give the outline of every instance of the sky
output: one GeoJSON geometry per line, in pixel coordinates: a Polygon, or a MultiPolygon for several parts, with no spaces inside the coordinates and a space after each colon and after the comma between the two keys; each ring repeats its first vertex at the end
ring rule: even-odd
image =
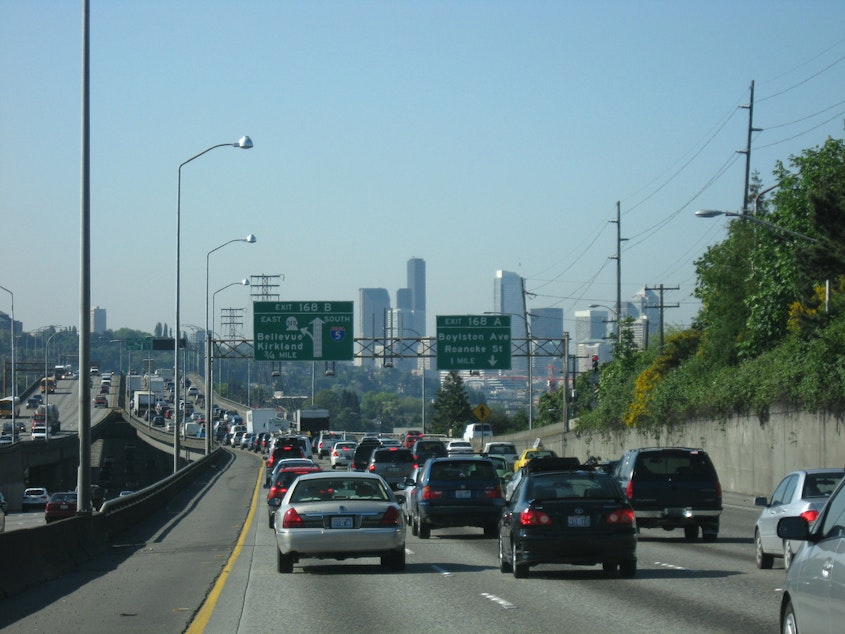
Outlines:
{"type": "MultiPolygon", "coordinates": [[[[354,1],[90,0],[91,305],[107,309],[108,327],[153,331],[157,323],[175,323],[177,178],[181,164],[209,147],[250,135],[254,149],[217,148],[181,168],[181,323],[204,326],[207,264],[211,294],[251,274],[279,275],[281,300],[357,302],[360,287],[386,287],[394,302],[412,256],[426,260],[429,336],[437,315],[479,314],[493,309],[493,277],[500,268],[522,275],[532,308],[563,307],[567,330],[574,332],[573,313],[595,303],[614,306],[616,294],[617,202],[620,210],[622,301],[646,286],[678,287],[665,293],[667,325],[688,325],[697,314],[695,261],[725,236],[725,219],[696,219],[695,209],[740,210],[743,199],[751,83],[756,84],[750,168],[770,187],[775,164],[843,135],[845,108],[845,4],[839,0],[622,1],[354,1]],[[253,233],[256,244],[238,242],[212,249],[253,233]]],[[[0,0],[0,217],[3,227],[0,284],[13,292],[15,316],[27,331],[48,325],[80,324],[82,100],[82,1],[0,0]]],[[[216,308],[249,307],[249,290],[238,285],[216,293],[216,308]]],[[[0,292],[0,310],[9,313],[11,296],[0,292]]]]}

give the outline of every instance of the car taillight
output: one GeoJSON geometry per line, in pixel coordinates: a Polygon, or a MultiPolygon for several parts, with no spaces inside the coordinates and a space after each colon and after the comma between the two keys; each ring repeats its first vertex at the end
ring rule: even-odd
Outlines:
{"type": "Polygon", "coordinates": [[[529,508],[522,511],[519,516],[520,525],[525,526],[548,526],[552,524],[552,520],[549,515],[542,511],[531,508],[529,508]]]}
{"type": "Polygon", "coordinates": [[[285,528],[298,528],[304,525],[302,518],[294,508],[289,508],[285,513],[283,518],[282,527],[285,528]]]}
{"type": "Polygon", "coordinates": [[[629,481],[626,488],[626,497],[629,499],[633,499],[634,494],[633,481],[629,481]]]}
{"type": "Polygon", "coordinates": [[[400,516],[399,511],[394,507],[392,506],[387,509],[380,522],[380,526],[398,526],[400,523],[400,516]]]}
{"type": "Polygon", "coordinates": [[[271,487],[271,488],[268,494],[268,500],[274,498],[280,498],[284,496],[288,489],[280,487],[279,488],[275,487],[271,487]]]}
{"type": "Polygon", "coordinates": [[[611,512],[606,516],[605,520],[607,524],[618,525],[629,525],[634,523],[634,519],[635,517],[633,509],[621,509],[611,512]]]}
{"type": "Polygon", "coordinates": [[[502,497],[502,491],[500,486],[496,485],[495,487],[490,487],[485,490],[484,495],[485,498],[496,499],[502,497]]]}
{"type": "Polygon", "coordinates": [[[429,500],[440,499],[444,496],[442,491],[432,489],[430,486],[425,486],[422,492],[422,496],[421,496],[423,500],[429,500]]]}
{"type": "Polygon", "coordinates": [[[804,518],[808,523],[812,523],[818,518],[819,512],[815,510],[811,509],[800,514],[800,516],[804,518]]]}
{"type": "Polygon", "coordinates": [[[368,471],[374,472],[376,468],[375,464],[373,463],[374,464],[370,464],[368,468],[370,470],[368,471]]]}

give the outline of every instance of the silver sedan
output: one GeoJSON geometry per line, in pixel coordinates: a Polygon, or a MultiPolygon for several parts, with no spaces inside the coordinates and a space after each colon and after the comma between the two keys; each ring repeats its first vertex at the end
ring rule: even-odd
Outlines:
{"type": "Polygon", "coordinates": [[[301,475],[293,484],[283,499],[279,500],[274,522],[277,546],[277,568],[280,573],[292,573],[294,564],[305,558],[344,560],[348,558],[379,557],[382,565],[392,570],[401,571],[405,566],[405,518],[395,496],[380,476],[364,472],[319,472],[301,475]]]}
{"type": "Polygon", "coordinates": [[[814,521],[830,496],[845,473],[842,468],[818,468],[793,471],[786,475],[775,489],[770,499],[762,497],[755,498],[756,505],[765,507],[758,518],[755,527],[755,558],[757,566],[762,569],[771,568],[775,557],[782,557],[784,561],[784,568],[789,569],[792,559],[800,544],[798,540],[784,540],[777,536],[777,525],[779,520],[785,517],[804,517],[810,524],[814,521]]]}

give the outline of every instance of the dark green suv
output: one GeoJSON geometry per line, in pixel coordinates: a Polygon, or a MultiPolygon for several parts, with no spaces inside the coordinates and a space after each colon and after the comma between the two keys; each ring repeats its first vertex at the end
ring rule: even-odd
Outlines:
{"type": "Polygon", "coordinates": [[[687,539],[697,539],[700,528],[704,541],[716,541],[719,530],[719,520],[722,509],[722,490],[715,467],[705,451],[695,448],[663,447],[628,450],[615,467],[614,475],[634,508],[638,528],[660,528],[667,530],[682,528],[687,539]]]}

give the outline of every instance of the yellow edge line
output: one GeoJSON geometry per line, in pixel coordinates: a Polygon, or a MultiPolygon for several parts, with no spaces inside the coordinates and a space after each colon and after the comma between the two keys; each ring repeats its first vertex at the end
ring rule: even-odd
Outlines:
{"type": "Polygon", "coordinates": [[[259,492],[265,475],[264,465],[262,464],[256,483],[251,507],[234,549],[213,587],[186,631],[186,634],[199,634],[204,632],[212,615],[230,573],[245,543],[247,533],[252,523],[257,506],[259,492]]]}

